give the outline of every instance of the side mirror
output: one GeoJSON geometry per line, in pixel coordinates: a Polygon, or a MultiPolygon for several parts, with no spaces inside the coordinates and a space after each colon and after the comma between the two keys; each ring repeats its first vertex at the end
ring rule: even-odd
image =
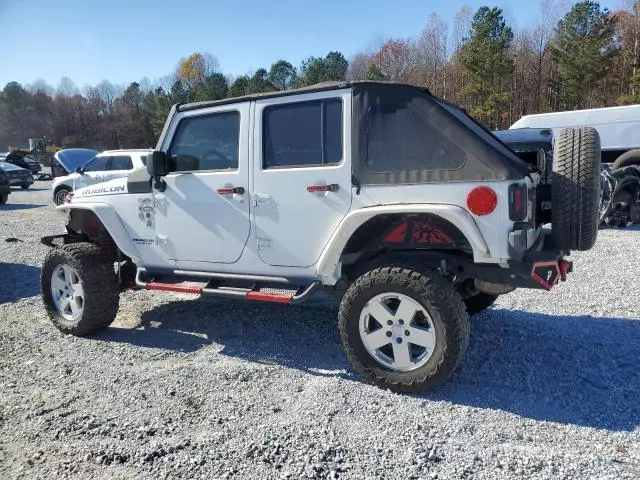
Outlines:
{"type": "Polygon", "coordinates": [[[160,151],[154,151],[146,157],[146,163],[147,171],[154,181],[154,188],[161,192],[166,191],[166,182],[160,177],[166,176],[169,172],[168,158],[164,152],[160,151]]]}
{"type": "Polygon", "coordinates": [[[168,170],[168,161],[167,157],[165,153],[161,151],[154,151],[147,156],[146,165],[147,171],[151,176],[155,178],[165,176],[169,173],[168,170]]]}
{"type": "Polygon", "coordinates": [[[82,167],[78,166],[77,168],[76,166],[75,173],[77,173],[83,175],[84,173],[82,167]]]}

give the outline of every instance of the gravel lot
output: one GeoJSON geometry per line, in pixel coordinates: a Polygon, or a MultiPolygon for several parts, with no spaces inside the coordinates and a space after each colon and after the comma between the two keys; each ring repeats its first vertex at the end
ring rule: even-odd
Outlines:
{"type": "Polygon", "coordinates": [[[397,395],[363,383],[348,364],[337,338],[337,309],[331,302],[292,307],[201,301],[186,296],[133,292],[124,294],[116,323],[104,333],[87,339],[61,335],[47,320],[39,296],[39,267],[46,252],[38,237],[59,232],[63,225],[50,204],[50,182],[37,182],[30,191],[15,190],[0,211],[0,478],[156,479],[161,478],[280,478],[599,479],[640,479],[640,264],[637,252],[640,230],[601,231],[595,250],[574,256],[577,268],[570,281],[550,292],[518,291],[501,298],[496,307],[472,319],[470,348],[461,369],[441,389],[421,396],[397,395]]]}

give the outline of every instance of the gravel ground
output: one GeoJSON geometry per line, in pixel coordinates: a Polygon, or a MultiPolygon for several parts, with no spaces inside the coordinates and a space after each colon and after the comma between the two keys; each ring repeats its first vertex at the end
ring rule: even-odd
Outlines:
{"type": "Polygon", "coordinates": [[[46,318],[39,296],[39,266],[46,252],[38,237],[59,232],[63,226],[49,202],[49,182],[37,182],[30,191],[15,191],[0,210],[0,478],[156,479],[161,478],[278,478],[601,479],[640,479],[640,314],[637,249],[640,230],[602,231],[595,249],[575,256],[576,272],[552,292],[518,291],[501,298],[495,307],[472,319],[470,347],[462,367],[442,388],[424,395],[399,395],[365,384],[351,369],[338,342],[336,306],[328,303],[292,307],[200,301],[185,296],[131,292],[123,295],[116,323],[105,332],[87,339],[61,335],[46,318]]]}

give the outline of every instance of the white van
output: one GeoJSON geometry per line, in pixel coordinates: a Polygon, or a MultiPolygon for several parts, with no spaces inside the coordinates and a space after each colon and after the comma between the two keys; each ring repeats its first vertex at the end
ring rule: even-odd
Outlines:
{"type": "Polygon", "coordinates": [[[640,148],[640,105],[629,105],[631,106],[611,107],[537,114],[524,116],[513,124],[509,129],[528,128],[551,128],[555,137],[562,128],[571,128],[583,126],[590,126],[595,128],[600,135],[602,152],[602,163],[613,163],[619,156],[627,151],[640,148]]]}

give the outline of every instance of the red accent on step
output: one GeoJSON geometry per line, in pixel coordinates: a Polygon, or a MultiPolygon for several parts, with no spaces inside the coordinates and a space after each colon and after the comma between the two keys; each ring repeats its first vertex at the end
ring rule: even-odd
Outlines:
{"type": "Polygon", "coordinates": [[[260,301],[267,302],[288,304],[291,303],[293,297],[291,295],[279,293],[270,293],[253,291],[247,293],[246,296],[247,300],[260,301]]]}
{"type": "Polygon", "coordinates": [[[189,286],[178,284],[168,284],[152,282],[146,284],[146,289],[148,290],[165,291],[179,293],[198,294],[202,294],[202,287],[194,286],[189,286]]]}

